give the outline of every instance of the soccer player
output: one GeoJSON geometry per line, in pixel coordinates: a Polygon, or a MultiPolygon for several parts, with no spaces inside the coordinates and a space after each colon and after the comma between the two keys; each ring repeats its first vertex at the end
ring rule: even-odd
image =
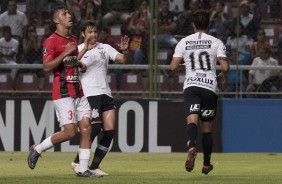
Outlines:
{"type": "MultiPolygon", "coordinates": [[[[84,93],[88,100],[92,110],[92,127],[91,140],[93,141],[103,128],[103,136],[100,142],[99,142],[95,151],[93,160],[89,168],[94,174],[101,175],[109,175],[98,168],[101,162],[107,153],[111,143],[115,134],[116,112],[116,106],[107,81],[107,73],[109,60],[114,60],[120,63],[126,63],[127,61],[128,46],[129,40],[127,36],[121,37],[120,48],[123,54],[120,53],[110,45],[97,42],[97,27],[93,21],[88,21],[81,27],[81,35],[85,41],[77,47],[82,55],[81,62],[86,65],[86,72],[82,74],[81,81],[84,93]],[[88,47],[91,43],[92,47],[88,47]]],[[[80,163],[80,155],[77,155],[74,161],[71,165],[76,173],[77,168],[80,163]]]]}
{"type": "Polygon", "coordinates": [[[202,170],[202,173],[207,174],[214,168],[210,161],[211,160],[212,146],[212,122],[216,116],[217,98],[218,100],[217,91],[217,79],[218,77],[224,84],[226,77],[226,75],[229,69],[225,53],[226,49],[222,41],[212,36],[207,34],[207,28],[209,24],[209,12],[200,9],[199,11],[195,12],[192,17],[195,33],[184,38],[177,44],[173,58],[170,65],[170,69],[173,71],[177,69],[183,58],[186,72],[186,77],[184,83],[184,107],[186,115],[187,129],[186,131],[188,139],[187,143],[188,151],[188,157],[185,163],[185,167],[188,172],[191,172],[194,168],[194,164],[197,153],[196,146],[197,130],[198,124],[201,120],[202,136],[202,144],[204,159],[202,170]],[[217,77],[216,74],[216,66],[217,60],[220,64],[222,73],[217,77]]]}
{"type": "MultiPolygon", "coordinates": [[[[90,125],[91,109],[89,104],[83,93],[79,77],[78,47],[77,46],[78,38],[70,34],[70,29],[72,25],[72,16],[64,4],[53,7],[51,13],[52,22],[57,26],[55,32],[49,37],[45,41],[43,45],[43,67],[44,71],[49,72],[53,71],[54,75],[52,98],[54,102],[57,118],[63,128],[61,131],[54,134],[47,138],[38,145],[34,145],[30,148],[30,152],[28,158],[28,164],[31,169],[34,169],[40,155],[45,151],[51,148],[56,144],[69,140],[77,134],[77,123],[81,134],[79,154],[80,156],[80,167],[77,176],[82,177],[98,177],[98,175],[93,174],[88,168],[88,164],[90,157],[91,142],[90,138],[91,132],[91,123],[90,125]]],[[[82,69],[86,67],[81,64],[82,69]]]]}

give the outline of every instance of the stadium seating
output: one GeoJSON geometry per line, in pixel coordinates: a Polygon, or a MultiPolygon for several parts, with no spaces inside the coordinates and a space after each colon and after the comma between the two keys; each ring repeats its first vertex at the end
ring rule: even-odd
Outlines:
{"type": "Polygon", "coordinates": [[[169,61],[168,60],[169,55],[172,51],[171,49],[165,48],[160,48],[158,51],[158,64],[163,65],[168,64],[169,61]]]}
{"type": "Polygon", "coordinates": [[[0,73],[0,87],[1,91],[12,90],[13,90],[13,86],[14,82],[12,78],[10,73],[0,73]]]}
{"type": "Polygon", "coordinates": [[[47,74],[46,72],[44,79],[44,85],[43,90],[50,91],[52,90],[53,86],[53,79],[54,75],[52,74],[47,74]]]}
{"type": "Polygon", "coordinates": [[[183,90],[183,84],[185,79],[185,75],[183,74],[175,74],[174,76],[173,74],[173,79],[171,89],[171,91],[177,91],[182,92],[183,90]]]}
{"type": "Polygon", "coordinates": [[[170,91],[170,78],[166,75],[160,75],[158,81],[159,79],[159,83],[160,87],[159,85],[160,88],[159,88],[161,92],[166,92],[170,91]]]}
{"type": "Polygon", "coordinates": [[[116,81],[115,74],[114,73],[111,73],[107,74],[107,77],[108,83],[112,91],[116,91],[117,90],[116,81]]]}
{"type": "Polygon", "coordinates": [[[17,90],[28,91],[39,90],[38,82],[38,78],[36,74],[30,73],[21,73],[16,77],[15,84],[15,89],[17,90]]]}
{"type": "Polygon", "coordinates": [[[121,89],[119,90],[130,91],[143,91],[144,89],[142,74],[138,73],[139,74],[127,73],[126,74],[122,74],[122,78],[121,89]]]}
{"type": "Polygon", "coordinates": [[[121,37],[122,37],[121,26],[123,25],[119,24],[115,24],[111,26],[110,27],[110,34],[116,43],[120,43],[121,37]]]}

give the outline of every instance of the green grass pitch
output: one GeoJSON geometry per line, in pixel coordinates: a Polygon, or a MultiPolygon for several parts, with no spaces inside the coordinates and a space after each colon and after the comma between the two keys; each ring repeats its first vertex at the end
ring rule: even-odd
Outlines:
{"type": "Polygon", "coordinates": [[[100,167],[110,175],[102,178],[78,178],[71,169],[70,164],[76,153],[49,152],[43,153],[34,170],[29,169],[26,161],[28,152],[0,152],[0,183],[7,184],[41,184],[45,183],[56,184],[69,184],[73,183],[80,184],[86,184],[90,183],[101,184],[183,184],[266,184],[277,184],[282,182],[282,153],[214,153],[212,156],[212,162],[214,166],[214,170],[208,175],[201,174],[202,158],[202,153],[198,154],[193,172],[189,173],[185,171],[184,165],[186,158],[186,153],[123,153],[109,152],[100,167]]]}

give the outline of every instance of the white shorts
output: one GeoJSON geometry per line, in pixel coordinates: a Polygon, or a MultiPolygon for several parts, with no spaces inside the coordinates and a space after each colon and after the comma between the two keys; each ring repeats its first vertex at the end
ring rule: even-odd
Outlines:
{"type": "Polygon", "coordinates": [[[79,98],[75,98],[69,97],[63,98],[56,100],[54,100],[54,104],[57,118],[59,123],[60,123],[60,127],[65,125],[67,124],[76,123],[81,120],[82,120],[83,117],[87,117],[90,118],[91,116],[91,109],[89,104],[88,101],[84,95],[83,97],[79,98]]]}

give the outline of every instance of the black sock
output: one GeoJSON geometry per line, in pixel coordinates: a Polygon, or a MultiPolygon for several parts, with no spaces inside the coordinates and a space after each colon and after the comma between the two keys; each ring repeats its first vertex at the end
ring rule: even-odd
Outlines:
{"type": "Polygon", "coordinates": [[[204,163],[202,163],[206,166],[209,166],[210,164],[212,149],[213,140],[212,139],[212,133],[203,133],[202,136],[202,144],[204,159],[204,163]]]}
{"type": "MultiPolygon", "coordinates": [[[[102,123],[94,123],[96,124],[91,124],[92,128],[91,135],[91,142],[93,142],[95,138],[101,131],[102,127],[102,123]]],[[[75,163],[79,163],[79,155],[77,152],[77,154],[74,161],[75,163]]]]}
{"type": "Polygon", "coordinates": [[[103,158],[104,158],[108,151],[110,145],[112,141],[114,136],[115,130],[110,130],[108,131],[104,131],[103,133],[103,137],[100,143],[100,144],[97,145],[96,151],[95,151],[93,160],[89,168],[92,170],[97,169],[99,166],[103,158]]]}
{"type": "Polygon", "coordinates": [[[189,123],[187,126],[186,130],[187,136],[187,145],[188,149],[192,147],[196,147],[197,130],[197,125],[194,123],[189,123]]]}

